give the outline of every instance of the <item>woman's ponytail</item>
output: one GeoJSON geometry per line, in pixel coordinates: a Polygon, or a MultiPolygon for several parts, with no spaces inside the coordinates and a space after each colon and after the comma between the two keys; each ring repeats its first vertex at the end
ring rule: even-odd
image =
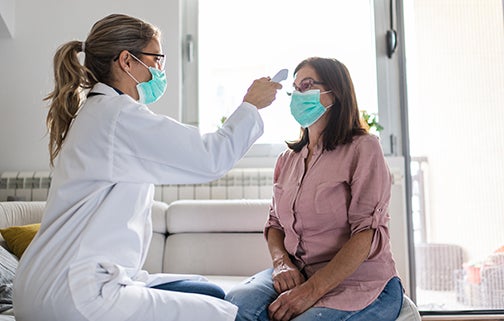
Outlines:
{"type": "Polygon", "coordinates": [[[61,149],[62,145],[69,130],[71,123],[82,103],[83,91],[92,87],[99,82],[112,86],[114,79],[111,66],[122,50],[141,51],[153,38],[160,40],[160,30],[154,26],[137,18],[121,14],[111,14],[96,22],[93,26],[85,42],[77,41],[71,41],[61,46],[57,51],[54,57],[54,71],[55,85],[54,89],[44,100],[51,101],[46,121],[50,138],[49,142],[50,164],[54,166],[54,161],[61,149]],[[84,64],[80,64],[78,53],[85,52],[84,64]]]}
{"type": "Polygon", "coordinates": [[[78,110],[81,104],[81,100],[82,90],[90,87],[90,83],[87,77],[86,68],[79,63],[78,55],[84,48],[83,42],[79,41],[71,41],[61,46],[57,51],[54,57],[54,73],[55,85],[53,91],[43,100],[51,100],[46,120],[46,124],[49,132],[49,142],[50,164],[54,166],[54,161],[60,150],[63,142],[68,132],[70,125],[78,110]]]}

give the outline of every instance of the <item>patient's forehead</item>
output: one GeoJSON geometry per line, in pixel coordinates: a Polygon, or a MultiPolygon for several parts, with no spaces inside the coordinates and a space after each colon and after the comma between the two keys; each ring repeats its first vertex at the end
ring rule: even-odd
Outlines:
{"type": "Polygon", "coordinates": [[[304,80],[309,78],[319,82],[319,77],[317,73],[313,67],[309,65],[306,65],[301,68],[298,71],[295,76],[294,83],[298,85],[298,84],[304,80]]]}

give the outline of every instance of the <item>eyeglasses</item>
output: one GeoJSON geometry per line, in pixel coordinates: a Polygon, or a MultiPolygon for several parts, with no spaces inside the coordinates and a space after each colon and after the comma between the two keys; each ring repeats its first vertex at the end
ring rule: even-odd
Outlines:
{"type": "Polygon", "coordinates": [[[146,52],[138,51],[139,52],[134,52],[132,53],[140,54],[144,55],[151,56],[155,57],[155,62],[162,68],[160,69],[164,69],[165,65],[165,54],[150,53],[146,52]]]}
{"type": "MultiPolygon", "coordinates": [[[[315,79],[310,78],[304,78],[300,83],[298,87],[294,82],[293,85],[294,90],[301,92],[304,92],[309,90],[315,85],[323,85],[326,83],[317,81],[313,80],[315,79]]],[[[288,93],[289,96],[293,94],[288,92],[287,95],[288,93]]]]}
{"type": "MultiPolygon", "coordinates": [[[[160,69],[164,69],[165,65],[165,54],[161,54],[153,53],[138,51],[131,51],[131,53],[136,55],[140,54],[144,55],[151,56],[155,57],[155,63],[156,63],[162,68],[160,69]]],[[[119,55],[121,54],[119,54],[112,60],[116,61],[119,59],[119,55]]]]}

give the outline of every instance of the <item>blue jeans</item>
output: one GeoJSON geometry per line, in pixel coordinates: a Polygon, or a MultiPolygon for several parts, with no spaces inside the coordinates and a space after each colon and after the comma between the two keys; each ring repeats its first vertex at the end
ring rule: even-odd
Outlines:
{"type": "MultiPolygon", "coordinates": [[[[396,320],[401,310],[403,297],[403,290],[399,278],[393,277],[388,283],[382,292],[374,302],[362,310],[356,311],[346,311],[320,307],[313,307],[291,320],[293,321],[367,321],[371,320],[390,321],[396,320]]],[[[268,312],[268,307],[278,296],[273,286],[271,275],[273,270],[268,269],[257,274],[240,284],[236,286],[226,295],[225,299],[240,307],[235,321],[269,321],[268,312]]]]}
{"type": "Polygon", "coordinates": [[[212,296],[220,299],[224,299],[225,293],[220,287],[215,284],[209,282],[188,280],[181,280],[157,285],[151,288],[157,289],[171,291],[200,294],[212,296]]]}

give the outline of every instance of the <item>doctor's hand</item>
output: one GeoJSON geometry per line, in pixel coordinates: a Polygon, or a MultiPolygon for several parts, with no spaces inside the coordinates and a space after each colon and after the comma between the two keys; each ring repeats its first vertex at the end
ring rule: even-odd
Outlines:
{"type": "Polygon", "coordinates": [[[259,109],[261,109],[268,106],[275,100],[277,91],[282,88],[282,85],[278,83],[270,81],[269,77],[264,77],[259,79],[255,80],[249,88],[243,100],[245,102],[247,102],[255,106],[259,109]]]}

